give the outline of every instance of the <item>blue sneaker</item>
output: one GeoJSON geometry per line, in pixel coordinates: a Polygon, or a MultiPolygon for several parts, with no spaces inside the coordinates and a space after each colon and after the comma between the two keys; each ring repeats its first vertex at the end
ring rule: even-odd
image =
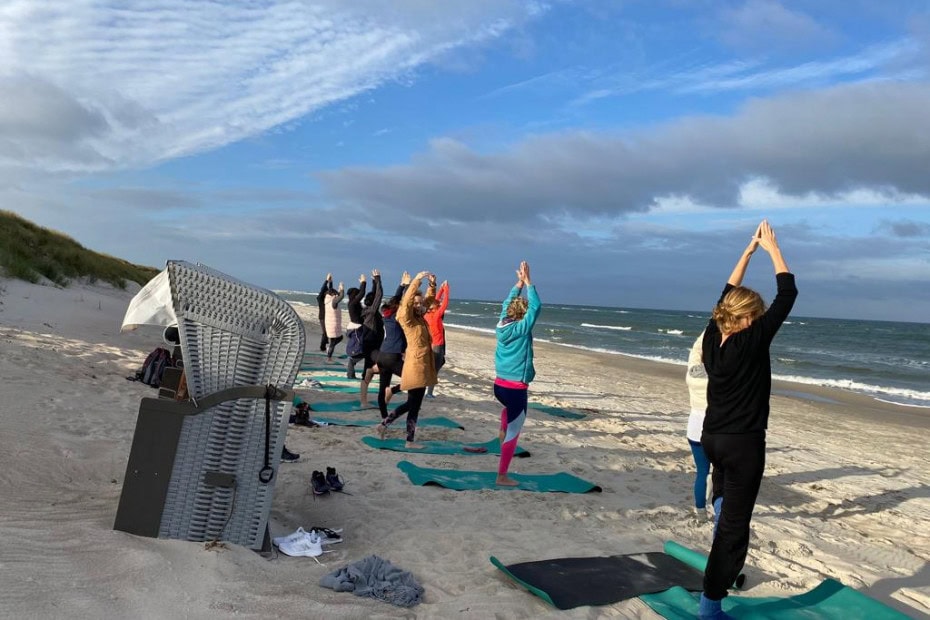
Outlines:
{"type": "Polygon", "coordinates": [[[734,618],[722,610],[721,604],[721,600],[710,600],[702,593],[700,600],[698,612],[698,616],[699,620],[734,620],[734,618]]]}

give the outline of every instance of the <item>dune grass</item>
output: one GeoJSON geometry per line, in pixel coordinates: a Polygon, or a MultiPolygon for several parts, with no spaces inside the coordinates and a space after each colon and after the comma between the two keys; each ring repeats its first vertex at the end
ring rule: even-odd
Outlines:
{"type": "Polygon", "coordinates": [[[36,225],[9,211],[0,210],[0,272],[9,277],[37,284],[44,278],[60,286],[66,286],[75,278],[85,278],[92,283],[102,281],[123,289],[130,280],[143,285],[158,273],[157,269],[151,267],[136,265],[120,259],[88,250],[66,235],[36,225]]]}

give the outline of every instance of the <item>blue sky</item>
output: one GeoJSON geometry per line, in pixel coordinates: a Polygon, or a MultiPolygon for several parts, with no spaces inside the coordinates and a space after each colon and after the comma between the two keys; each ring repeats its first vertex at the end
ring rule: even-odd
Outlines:
{"type": "MultiPolygon", "coordinates": [[[[199,261],[252,283],[276,289],[315,290],[326,271],[349,283],[375,266],[392,282],[403,271],[434,270],[460,298],[496,298],[505,294],[519,260],[530,260],[541,297],[552,302],[700,310],[710,308],[739,253],[761,218],[772,222],[801,291],[795,314],[927,322],[930,306],[930,10],[925,2],[711,0],[532,2],[512,0],[255,2],[220,4],[194,1],[37,3],[15,0],[0,8],[0,200],[3,208],[68,234],[90,248],[156,267],[171,259],[199,261]]],[[[757,253],[745,282],[770,299],[774,286],[770,261],[757,253]]]]}

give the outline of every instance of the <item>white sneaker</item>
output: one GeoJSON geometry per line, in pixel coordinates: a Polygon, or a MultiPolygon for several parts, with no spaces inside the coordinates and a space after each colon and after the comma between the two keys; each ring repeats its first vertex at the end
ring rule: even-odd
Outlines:
{"type": "Polygon", "coordinates": [[[301,557],[317,557],[323,554],[323,552],[320,535],[312,533],[306,533],[301,537],[293,541],[282,543],[279,547],[280,551],[288,556],[301,557]]]}
{"type": "Polygon", "coordinates": [[[302,527],[298,527],[296,531],[286,536],[278,537],[273,538],[273,543],[275,546],[279,546],[283,543],[290,543],[295,541],[300,538],[304,537],[307,533],[302,527]]]}

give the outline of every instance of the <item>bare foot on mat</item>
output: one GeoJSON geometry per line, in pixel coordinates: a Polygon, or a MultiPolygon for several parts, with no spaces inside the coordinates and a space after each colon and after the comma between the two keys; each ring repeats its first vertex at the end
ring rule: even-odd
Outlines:
{"type": "Polygon", "coordinates": [[[519,482],[504,475],[498,475],[496,480],[496,484],[500,486],[518,486],[519,482]]]}

